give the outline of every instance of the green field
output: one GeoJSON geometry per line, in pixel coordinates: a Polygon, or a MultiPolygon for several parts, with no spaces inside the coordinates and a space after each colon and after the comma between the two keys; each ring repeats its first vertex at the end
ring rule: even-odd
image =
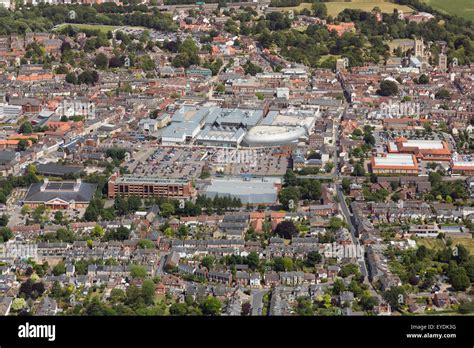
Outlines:
{"type": "MultiPolygon", "coordinates": [[[[433,238],[421,238],[417,240],[417,244],[426,246],[427,248],[434,249],[440,249],[444,247],[444,244],[442,240],[433,238]]],[[[473,256],[474,254],[474,239],[472,238],[458,238],[454,237],[453,239],[452,237],[453,245],[455,245],[460,244],[466,247],[473,256]]]]}
{"type": "Polygon", "coordinates": [[[411,39],[397,39],[387,42],[390,48],[390,51],[392,51],[401,45],[406,46],[402,44],[406,43],[404,44],[409,45],[407,44],[413,45],[414,43],[415,42],[411,39]]]}
{"type": "Polygon", "coordinates": [[[423,0],[423,1],[441,12],[444,12],[448,14],[460,16],[470,20],[474,21],[474,0],[423,0]]]}
{"type": "MultiPolygon", "coordinates": [[[[363,10],[369,12],[375,7],[379,7],[382,12],[387,13],[392,13],[394,9],[405,12],[413,12],[413,9],[409,7],[404,5],[400,5],[385,1],[381,0],[356,0],[351,2],[336,1],[332,2],[325,2],[328,11],[328,15],[335,17],[342,11],[347,8],[348,9],[358,9],[363,10]]],[[[282,11],[297,10],[301,10],[305,8],[311,9],[312,3],[304,3],[293,7],[282,7],[282,11]]]]}
{"type": "Polygon", "coordinates": [[[107,33],[108,31],[112,31],[120,27],[118,26],[102,25],[86,24],[66,23],[56,26],[54,30],[59,30],[66,26],[70,25],[79,29],[94,30],[99,30],[104,33],[107,33]]]}

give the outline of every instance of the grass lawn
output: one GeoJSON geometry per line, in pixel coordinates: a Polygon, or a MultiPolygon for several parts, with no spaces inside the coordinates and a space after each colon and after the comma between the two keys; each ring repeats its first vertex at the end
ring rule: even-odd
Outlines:
{"type": "Polygon", "coordinates": [[[107,33],[108,31],[112,31],[120,27],[118,26],[104,25],[84,24],[69,23],[65,23],[58,26],[57,26],[55,30],[59,30],[66,26],[70,25],[79,29],[98,30],[99,30],[104,33],[107,33]]]}
{"type": "Polygon", "coordinates": [[[471,255],[474,255],[474,239],[472,238],[452,238],[453,242],[453,245],[460,244],[466,247],[469,251],[471,255]]]}
{"type": "Polygon", "coordinates": [[[423,0],[423,1],[439,11],[444,12],[448,14],[455,15],[466,18],[466,19],[474,21],[474,1],[472,0],[423,0]]]}
{"type": "Polygon", "coordinates": [[[389,46],[390,47],[390,51],[392,51],[397,48],[397,47],[402,45],[405,43],[410,43],[412,46],[414,43],[414,41],[410,39],[396,39],[388,42],[386,42],[389,46]]]}
{"type": "Polygon", "coordinates": [[[330,57],[335,57],[333,58],[337,59],[341,58],[341,55],[335,55],[330,54],[322,56],[321,55],[319,62],[320,63],[324,62],[326,60],[332,58],[330,57]]]}
{"type": "Polygon", "coordinates": [[[422,237],[417,240],[417,245],[420,246],[422,245],[430,249],[442,249],[444,246],[444,244],[442,240],[435,238],[422,238],[422,237]]]}
{"type": "MultiPolygon", "coordinates": [[[[426,246],[427,248],[434,249],[441,249],[445,246],[442,240],[433,238],[421,238],[417,240],[417,244],[426,246]]],[[[452,238],[453,244],[453,246],[460,244],[466,247],[473,256],[474,254],[474,239],[472,238],[458,238],[454,237],[452,238]]]]}
{"type": "MultiPolygon", "coordinates": [[[[395,8],[404,12],[413,12],[413,9],[405,5],[400,5],[380,0],[354,0],[351,2],[338,1],[330,2],[325,2],[328,11],[328,15],[335,17],[342,11],[347,8],[348,9],[358,9],[369,12],[375,7],[379,7],[383,13],[392,13],[395,8]]],[[[300,5],[292,7],[281,7],[282,11],[297,10],[299,11],[305,8],[311,9],[312,3],[301,3],[300,5]]]]}

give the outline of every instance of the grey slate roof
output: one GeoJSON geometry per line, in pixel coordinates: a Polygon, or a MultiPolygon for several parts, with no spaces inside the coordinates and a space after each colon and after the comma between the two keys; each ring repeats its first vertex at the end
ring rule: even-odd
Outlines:
{"type": "Polygon", "coordinates": [[[14,151],[0,151],[0,164],[7,164],[14,160],[16,156],[16,152],[14,151]]]}
{"type": "Polygon", "coordinates": [[[42,202],[47,202],[53,199],[57,198],[67,202],[75,201],[76,202],[89,202],[92,198],[95,192],[97,185],[95,184],[81,182],[77,191],[74,190],[75,182],[49,182],[43,192],[41,189],[44,183],[35,183],[31,185],[25,197],[24,201],[25,203],[42,202]]]}
{"type": "Polygon", "coordinates": [[[36,166],[37,172],[38,174],[43,175],[51,175],[62,176],[66,174],[77,174],[83,171],[85,167],[81,166],[75,166],[61,165],[49,163],[47,164],[39,164],[36,166]]]}

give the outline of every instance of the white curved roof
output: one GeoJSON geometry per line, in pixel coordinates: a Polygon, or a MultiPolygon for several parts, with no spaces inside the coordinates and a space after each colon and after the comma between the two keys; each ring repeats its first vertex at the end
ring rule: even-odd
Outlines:
{"type": "Polygon", "coordinates": [[[255,126],[245,135],[244,140],[249,146],[256,145],[260,145],[281,144],[290,143],[298,141],[298,139],[306,134],[306,131],[304,127],[295,127],[273,126],[255,126]]]}

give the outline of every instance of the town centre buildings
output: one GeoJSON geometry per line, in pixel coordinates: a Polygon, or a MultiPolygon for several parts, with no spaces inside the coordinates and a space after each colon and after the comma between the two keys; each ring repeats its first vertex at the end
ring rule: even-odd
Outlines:
{"type": "Polygon", "coordinates": [[[295,143],[303,139],[307,139],[320,115],[318,106],[304,109],[293,108],[276,111],[272,110],[243,109],[237,108],[232,109],[215,107],[183,106],[173,114],[170,125],[162,131],[162,145],[176,145],[194,142],[201,145],[236,148],[240,146],[277,146],[295,143]]]}

